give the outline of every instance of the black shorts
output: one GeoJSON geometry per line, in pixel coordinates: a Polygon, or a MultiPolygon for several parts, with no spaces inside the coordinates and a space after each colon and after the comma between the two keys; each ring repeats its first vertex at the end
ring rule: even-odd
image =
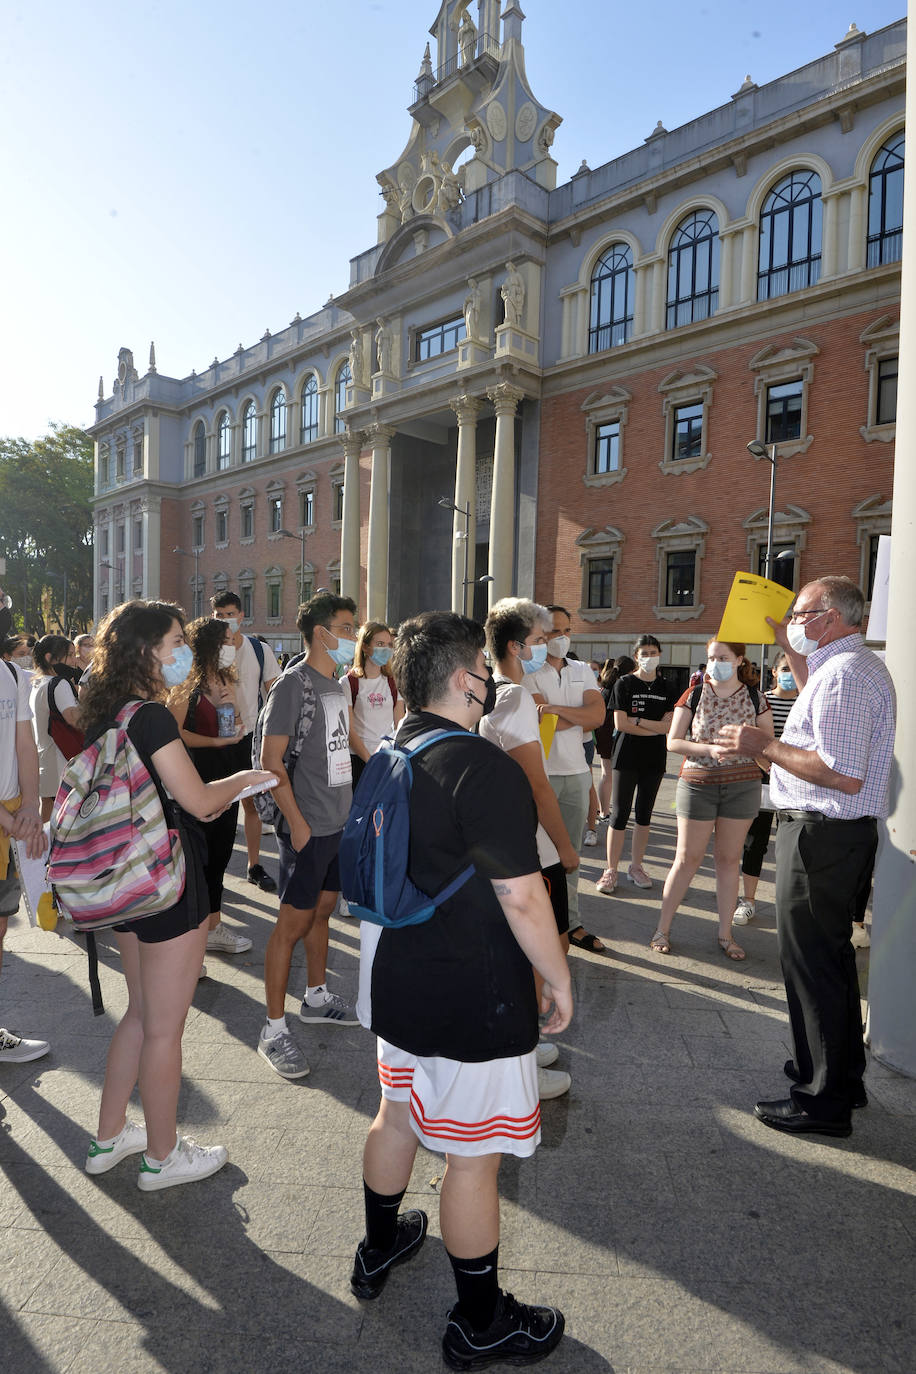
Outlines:
{"type": "Polygon", "coordinates": [[[569,932],[568,888],[566,878],[566,871],[561,863],[557,863],[541,870],[541,874],[546,886],[557,925],[558,932],[561,936],[569,932]]]}
{"type": "Polygon", "coordinates": [[[197,823],[184,818],[179,827],[186,864],[186,879],[184,892],[178,902],[170,908],[133,922],[123,923],[112,927],[116,931],[135,934],[141,943],[158,943],[167,941],[197,929],[209,916],[209,903],[204,871],[205,840],[203,832],[197,823]]]}
{"type": "Polygon", "coordinates": [[[303,849],[297,852],[292,847],[287,836],[278,831],[277,838],[280,860],[280,873],[279,894],[281,903],[289,905],[298,910],[311,910],[316,906],[321,891],[337,892],[340,888],[338,853],[342,830],[327,836],[312,837],[303,849]]]}

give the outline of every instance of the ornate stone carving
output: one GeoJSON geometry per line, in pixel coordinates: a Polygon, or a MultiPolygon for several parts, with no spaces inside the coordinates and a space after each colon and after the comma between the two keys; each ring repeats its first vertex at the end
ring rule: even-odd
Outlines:
{"type": "Polygon", "coordinates": [[[459,426],[475,423],[482,407],[482,401],[466,394],[451,398],[448,406],[455,412],[459,426]]]}
{"type": "Polygon", "coordinates": [[[519,110],[516,118],[515,133],[517,140],[522,143],[526,143],[532,138],[537,122],[537,111],[533,103],[529,100],[524,103],[519,110]]]}
{"type": "Polygon", "coordinates": [[[125,348],[121,348],[118,355],[118,369],[117,374],[118,380],[122,387],[131,382],[135,382],[139,379],[134,364],[132,350],[125,348]]]}
{"type": "Polygon", "coordinates": [[[555,136],[555,130],[553,126],[549,124],[545,124],[542,128],[537,139],[537,147],[539,152],[546,156],[553,144],[555,136]]]}
{"type": "Polygon", "coordinates": [[[353,385],[358,387],[364,385],[364,366],[362,342],[359,329],[353,329],[351,333],[351,342],[349,352],[349,365],[353,385]]]}
{"type": "Polygon", "coordinates": [[[505,323],[522,327],[526,292],[523,278],[511,261],[506,264],[507,278],[500,288],[500,292],[504,305],[505,323]]]}
{"type": "Polygon", "coordinates": [[[471,277],[468,281],[468,294],[465,299],[463,309],[467,338],[476,340],[479,336],[479,326],[481,299],[481,293],[475,278],[471,277]]]}
{"type": "Polygon", "coordinates": [[[377,323],[378,327],[375,338],[378,361],[378,372],[387,375],[391,375],[391,366],[393,337],[390,329],[383,318],[378,318],[377,323]]]}
{"type": "Polygon", "coordinates": [[[505,110],[499,102],[494,100],[486,107],[486,123],[493,140],[498,143],[505,140],[508,128],[505,110]]]}
{"type": "Polygon", "coordinates": [[[487,389],[487,394],[493,405],[497,415],[514,415],[519,402],[523,399],[525,394],[523,389],[505,381],[487,389]]]}
{"type": "Polygon", "coordinates": [[[461,53],[461,61],[463,66],[470,65],[475,59],[478,34],[477,29],[470,17],[469,13],[465,11],[462,17],[458,32],[458,36],[461,53]]]}

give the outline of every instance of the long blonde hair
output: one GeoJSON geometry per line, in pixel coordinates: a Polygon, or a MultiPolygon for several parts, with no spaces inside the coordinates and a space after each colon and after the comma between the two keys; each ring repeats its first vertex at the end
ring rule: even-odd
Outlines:
{"type": "MultiPolygon", "coordinates": [[[[369,646],[373,637],[380,632],[386,632],[394,636],[389,626],[383,622],[369,621],[362,625],[358,634],[353,670],[357,676],[361,677],[365,676],[365,664],[369,646]]],[[[379,669],[383,675],[391,678],[392,674],[390,661],[379,669]]]]}

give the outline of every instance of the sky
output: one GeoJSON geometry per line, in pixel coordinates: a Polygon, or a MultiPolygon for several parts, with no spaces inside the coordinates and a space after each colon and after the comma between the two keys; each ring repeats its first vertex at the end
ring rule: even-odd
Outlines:
{"type": "MultiPolygon", "coordinates": [[[[285,327],[297,312],[306,317],[349,286],[349,259],[374,245],[380,200],[375,175],[398,157],[410,133],[407,106],[439,0],[156,0],[117,6],[95,0],[2,0],[0,39],[0,254],[0,436],[39,437],[52,422],[91,424],[100,373],[110,395],[120,347],[131,347],[141,376],[154,340],[159,373],[181,377],[285,327]]],[[[906,0],[853,1],[841,12],[834,0],[693,0],[649,0],[639,5],[611,0],[524,0],[526,67],[535,98],[564,117],[552,150],[562,185],[585,158],[592,169],[641,144],[660,120],[670,130],[728,101],[748,73],[761,85],[833,50],[852,20],[869,33],[904,16],[906,0]]]]}

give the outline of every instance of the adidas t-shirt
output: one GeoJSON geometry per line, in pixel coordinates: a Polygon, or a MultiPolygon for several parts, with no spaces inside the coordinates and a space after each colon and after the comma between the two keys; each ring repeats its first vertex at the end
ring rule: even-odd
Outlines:
{"type": "Polygon", "coordinates": [[[306,696],[311,720],[293,776],[293,791],[299,809],[316,837],[332,835],[343,829],[352,801],[352,773],[349,746],[349,687],[316,671],[302,659],[293,671],[288,670],[279,677],[271,690],[265,710],[263,734],[292,737],[297,729],[303,690],[306,696]]]}

